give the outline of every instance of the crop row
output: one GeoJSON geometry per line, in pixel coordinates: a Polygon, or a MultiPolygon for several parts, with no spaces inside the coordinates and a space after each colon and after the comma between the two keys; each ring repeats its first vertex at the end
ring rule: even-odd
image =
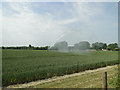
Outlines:
{"type": "Polygon", "coordinates": [[[8,75],[4,75],[6,74],[7,74],[7,73],[3,74],[3,81],[2,79],[3,86],[11,85],[11,84],[26,83],[31,81],[35,81],[37,80],[50,78],[54,76],[62,76],[62,75],[75,73],[87,70],[90,70],[98,68],[103,67],[110,65],[118,64],[118,60],[115,61],[103,62],[92,64],[87,64],[79,65],[79,64],[71,66],[57,67],[53,67],[45,69],[37,70],[34,71],[34,70],[31,72],[27,71],[23,73],[18,73],[10,74],[9,76],[9,72],[8,75]]]}

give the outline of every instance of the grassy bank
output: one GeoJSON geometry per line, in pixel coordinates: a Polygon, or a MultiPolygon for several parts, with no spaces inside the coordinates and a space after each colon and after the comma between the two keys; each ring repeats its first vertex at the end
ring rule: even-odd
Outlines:
{"type": "Polygon", "coordinates": [[[67,77],[66,75],[66,78],[62,78],[61,76],[61,79],[53,81],[47,83],[43,83],[38,85],[33,86],[30,88],[102,88],[102,83],[103,85],[102,78],[102,73],[106,71],[107,71],[107,78],[108,88],[117,88],[118,86],[117,84],[118,80],[117,82],[118,78],[118,69],[117,65],[114,66],[106,67],[91,71],[90,73],[90,71],[82,72],[77,75],[72,74],[74,75],[70,77],[69,76],[67,77]]]}

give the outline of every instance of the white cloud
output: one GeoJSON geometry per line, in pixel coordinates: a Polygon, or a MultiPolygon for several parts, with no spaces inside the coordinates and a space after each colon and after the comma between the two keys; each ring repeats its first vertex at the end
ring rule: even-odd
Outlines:
{"type": "MultiPolygon", "coordinates": [[[[93,6],[88,3],[72,3],[72,7],[68,9],[70,12],[72,16],[71,18],[62,20],[55,19],[54,17],[58,17],[48,12],[42,13],[36,13],[32,11],[32,7],[31,3],[9,3],[11,9],[16,11],[19,13],[14,13],[10,16],[9,17],[5,16],[3,16],[3,45],[26,45],[31,44],[37,46],[51,45],[58,41],[63,40],[67,40],[73,43],[75,43],[83,39],[87,40],[91,39],[92,41],[96,41],[94,40],[98,38],[96,37],[92,37],[94,30],[90,30],[94,28],[96,29],[98,25],[96,25],[102,22],[92,22],[91,24],[91,18],[96,16],[102,13],[103,9],[102,11],[101,6],[96,6],[94,3],[94,6],[93,6]],[[85,25],[85,27],[81,26],[75,27],[74,26],[77,22],[83,22],[81,23],[85,25]],[[72,24],[74,29],[75,30],[76,28],[80,28],[79,31],[75,32],[77,31],[71,31],[72,24]],[[87,34],[87,36],[84,35],[87,34]]],[[[58,11],[61,12],[62,14],[62,11],[58,11]]],[[[56,12],[57,14],[57,11],[56,12]]]]}
{"type": "Polygon", "coordinates": [[[119,2],[119,0],[3,0],[3,2],[119,2]]]}
{"type": "Polygon", "coordinates": [[[83,3],[84,2],[81,2],[77,3],[73,3],[73,9],[75,10],[71,10],[71,11],[73,15],[73,16],[78,18],[83,22],[88,23],[92,21],[90,19],[93,17],[102,13],[101,6],[97,6],[100,4],[95,4],[94,2],[94,5],[91,4],[87,2],[83,3]]]}
{"type": "MultiPolygon", "coordinates": [[[[3,17],[3,45],[26,45],[30,44],[39,45],[47,45],[55,43],[59,38],[61,36],[65,33],[67,32],[66,27],[63,26],[58,23],[62,21],[56,21],[53,17],[53,16],[48,13],[44,14],[38,14],[33,12],[30,8],[30,4],[22,3],[11,3],[9,4],[12,9],[20,13],[18,14],[13,14],[12,17],[3,17]]],[[[69,19],[68,22],[63,21],[65,22],[63,23],[69,23],[69,19]]]]}
{"type": "MultiPolygon", "coordinates": [[[[80,41],[86,40],[92,43],[97,41],[102,42],[110,43],[112,42],[116,42],[117,40],[117,32],[115,36],[115,32],[117,31],[117,19],[115,20],[116,22],[109,22],[113,19],[110,18],[112,16],[113,18],[113,15],[106,14],[107,12],[108,11],[104,11],[104,9],[103,4],[105,3],[91,3],[93,4],[87,3],[73,3],[73,9],[72,7],[71,12],[73,16],[73,18],[75,18],[80,22],[82,22],[78,24],[80,25],[73,28],[75,29],[73,30],[67,35],[61,38],[61,40],[65,40],[69,42],[71,43],[69,44],[73,44],[80,41]],[[110,17],[107,19],[103,19],[99,20],[100,17],[107,17],[105,16],[110,17]],[[108,32],[109,32],[109,35],[105,33],[108,32]],[[112,33],[113,31],[113,35],[112,33]]],[[[75,24],[76,23],[72,24],[75,25],[75,24]]],[[[117,12],[116,15],[117,17],[117,12]]]]}
{"type": "Polygon", "coordinates": [[[74,23],[80,20],[77,18],[73,18],[71,19],[63,20],[60,22],[58,23],[60,24],[64,24],[62,25],[67,24],[74,23]]]}

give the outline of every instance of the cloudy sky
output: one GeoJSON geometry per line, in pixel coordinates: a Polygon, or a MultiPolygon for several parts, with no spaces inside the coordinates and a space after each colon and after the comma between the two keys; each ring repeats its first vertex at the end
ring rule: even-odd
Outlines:
{"type": "Polygon", "coordinates": [[[108,3],[102,2],[81,2],[77,3],[59,2],[31,2],[24,3],[20,2],[16,3],[12,2],[3,2],[1,7],[0,8],[0,12],[2,9],[2,23],[3,27],[2,30],[2,44],[5,46],[22,46],[31,44],[35,46],[41,46],[52,45],[56,42],[63,41],[67,41],[69,45],[72,45],[78,42],[83,41],[89,41],[90,43],[97,42],[105,42],[109,44],[110,43],[118,42],[118,9],[117,2],[106,2],[108,3]]]}

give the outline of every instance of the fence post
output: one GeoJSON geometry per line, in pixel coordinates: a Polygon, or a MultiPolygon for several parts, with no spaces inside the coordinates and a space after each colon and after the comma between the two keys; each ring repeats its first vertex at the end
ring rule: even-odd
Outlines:
{"type": "Polygon", "coordinates": [[[107,72],[103,72],[103,74],[102,78],[103,82],[102,86],[103,90],[107,90],[107,72]]]}

